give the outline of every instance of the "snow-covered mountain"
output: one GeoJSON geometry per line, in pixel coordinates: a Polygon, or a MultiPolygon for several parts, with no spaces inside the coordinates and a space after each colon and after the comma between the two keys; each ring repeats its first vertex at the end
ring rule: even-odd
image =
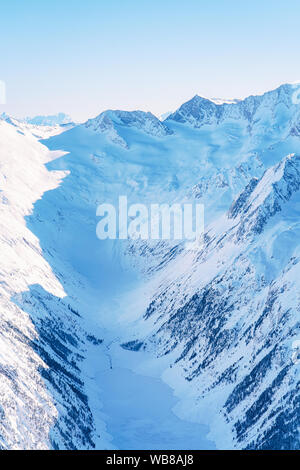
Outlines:
{"type": "Polygon", "coordinates": [[[122,128],[133,128],[152,136],[161,137],[172,134],[172,131],[150,112],[136,111],[130,112],[117,110],[113,111],[109,110],[102,113],[97,117],[89,120],[85,123],[85,127],[99,133],[103,133],[109,140],[126,148],[128,148],[128,144],[122,136],[122,128]]]}
{"type": "Polygon", "coordinates": [[[34,126],[6,119],[0,120],[1,277],[0,282],[1,321],[0,340],[1,403],[0,440],[2,448],[199,448],[299,449],[299,361],[295,360],[294,342],[300,339],[299,322],[300,296],[299,273],[300,148],[298,88],[294,85],[285,85],[263,95],[230,102],[195,97],[162,122],[149,112],[107,111],[84,124],[43,134],[34,126]],[[119,195],[127,195],[129,202],[147,203],[202,202],[205,206],[206,227],[203,246],[187,249],[179,242],[98,240],[96,236],[96,207],[103,202],[115,203],[119,195]]]}
{"type": "Polygon", "coordinates": [[[243,100],[238,100],[231,102],[221,102],[218,100],[210,100],[197,95],[168,117],[166,121],[170,120],[183,123],[188,123],[197,128],[202,126],[215,124],[218,125],[226,120],[241,121],[247,123],[252,132],[262,128],[265,130],[269,127],[271,131],[280,131],[290,124],[299,122],[299,101],[298,97],[299,91],[299,85],[290,85],[286,84],[281,86],[277,89],[258,96],[251,96],[243,100]]]}
{"type": "Polygon", "coordinates": [[[299,231],[300,171],[300,158],[294,154],[283,159],[281,163],[266,171],[260,179],[253,179],[235,201],[227,214],[207,228],[205,246],[197,253],[184,251],[171,263],[151,301],[145,313],[145,318],[154,321],[155,329],[147,339],[149,345],[164,354],[176,351],[176,358],[172,370],[165,374],[175,386],[179,374],[186,380],[181,389],[183,400],[179,410],[185,415],[192,413],[206,415],[210,409],[206,422],[211,424],[211,435],[219,447],[256,448],[299,449],[299,408],[296,403],[299,390],[299,366],[292,361],[292,343],[299,338],[299,250],[298,237],[299,231]],[[191,401],[195,407],[191,413],[191,401]]]}

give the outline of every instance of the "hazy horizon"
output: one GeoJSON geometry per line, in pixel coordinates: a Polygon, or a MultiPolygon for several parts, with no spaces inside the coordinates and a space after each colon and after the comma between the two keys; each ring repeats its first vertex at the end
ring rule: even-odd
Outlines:
{"type": "Polygon", "coordinates": [[[300,12],[300,3],[294,0],[278,1],[265,0],[262,4],[257,0],[246,5],[236,0],[206,2],[199,0],[187,0],[184,4],[177,0],[153,1],[146,0],[72,1],[72,5],[67,1],[12,0],[1,7],[2,30],[0,79],[6,82],[7,105],[0,105],[0,113],[5,112],[17,117],[66,113],[79,122],[95,116],[107,109],[139,110],[150,111],[157,116],[176,109],[197,94],[208,98],[239,99],[276,88],[282,84],[297,81],[300,77],[300,65],[297,59],[297,45],[300,41],[300,32],[297,24],[300,12]]]}
{"type": "MultiPolygon", "coordinates": [[[[155,116],[161,119],[165,119],[164,115],[168,115],[176,111],[181,105],[195,97],[196,95],[193,95],[183,102],[178,105],[177,107],[161,113],[159,114],[154,113],[150,108],[146,110],[134,108],[130,109],[110,108],[103,109],[95,115],[88,116],[84,119],[80,120],[74,118],[74,121],[79,123],[96,117],[100,114],[105,111],[142,111],[151,112],[155,116]]],[[[292,85],[300,82],[299,80],[294,82],[287,82],[278,84],[276,87],[269,89],[264,90],[259,93],[250,93],[244,96],[240,97],[211,97],[202,95],[198,93],[197,95],[208,100],[215,101],[219,100],[220,104],[227,101],[241,101],[246,98],[252,95],[259,96],[276,89],[283,85],[292,85]]],[[[41,113],[34,115],[19,116],[10,114],[13,117],[20,120],[33,118],[38,117],[45,117],[56,116],[60,114],[64,114],[69,117],[73,119],[73,116],[61,109],[58,109],[57,111],[50,114],[45,113],[41,113]]],[[[7,111],[3,111],[4,115],[7,111]]],[[[1,111],[0,115],[3,113],[1,111]]]]}

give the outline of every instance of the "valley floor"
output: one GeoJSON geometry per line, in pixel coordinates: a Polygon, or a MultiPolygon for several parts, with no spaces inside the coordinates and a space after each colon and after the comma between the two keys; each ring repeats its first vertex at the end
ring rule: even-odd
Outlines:
{"type": "Polygon", "coordinates": [[[158,376],[154,376],[154,369],[148,371],[152,375],[147,375],[147,363],[151,362],[149,355],[142,352],[132,352],[124,350],[116,343],[111,346],[108,353],[103,354],[106,348],[105,342],[99,351],[94,352],[94,357],[88,357],[90,373],[94,375],[95,384],[97,384],[98,392],[91,401],[92,409],[98,408],[98,419],[105,421],[107,433],[111,436],[111,444],[119,449],[172,449],[214,449],[214,444],[206,438],[208,431],[207,426],[180,420],[172,410],[178,401],[175,397],[171,388],[162,381],[158,376]]]}

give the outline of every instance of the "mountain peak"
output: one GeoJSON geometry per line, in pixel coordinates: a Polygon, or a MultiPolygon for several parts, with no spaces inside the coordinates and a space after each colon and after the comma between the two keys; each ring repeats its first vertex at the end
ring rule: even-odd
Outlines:
{"type": "Polygon", "coordinates": [[[171,121],[176,121],[180,123],[187,123],[191,124],[195,127],[200,127],[199,124],[208,124],[212,123],[217,111],[217,105],[210,100],[199,95],[195,95],[192,99],[185,103],[176,111],[169,116],[166,120],[166,122],[171,121]]]}
{"type": "Polygon", "coordinates": [[[299,113],[300,91],[300,84],[284,84],[275,89],[259,95],[251,95],[243,99],[230,100],[212,99],[205,98],[196,94],[193,98],[186,102],[166,119],[166,122],[173,121],[191,125],[197,129],[205,125],[219,124],[227,119],[238,119],[250,124],[257,120],[256,116],[264,113],[269,116],[275,113],[275,122],[282,118],[280,109],[277,116],[277,109],[283,105],[290,111],[292,117],[295,112],[299,113]]]}
{"type": "Polygon", "coordinates": [[[123,127],[134,128],[147,134],[154,137],[163,137],[174,133],[167,126],[151,113],[138,110],[136,111],[108,110],[103,112],[95,118],[89,120],[83,125],[87,128],[99,133],[105,134],[108,139],[114,143],[122,146],[128,149],[128,146],[123,137],[120,136],[118,130],[123,127]]]}

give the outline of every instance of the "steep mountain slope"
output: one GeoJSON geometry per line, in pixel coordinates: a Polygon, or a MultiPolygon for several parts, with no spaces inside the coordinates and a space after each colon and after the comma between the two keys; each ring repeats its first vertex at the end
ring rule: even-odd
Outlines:
{"type": "Polygon", "coordinates": [[[182,392],[184,398],[181,410],[183,416],[190,412],[191,405],[195,414],[205,406],[216,413],[211,435],[220,447],[235,446],[239,448],[299,448],[299,365],[292,361],[292,343],[299,338],[299,247],[300,157],[291,155],[265,173],[260,180],[252,180],[232,206],[228,214],[207,229],[205,246],[201,250],[181,253],[160,279],[159,291],[155,293],[145,313],[145,318],[154,322],[155,329],[147,340],[149,346],[163,355],[172,352],[176,355],[172,370],[165,375],[175,385],[180,374],[186,379],[182,392]],[[232,442],[227,440],[232,433],[232,442]]]}
{"type": "Polygon", "coordinates": [[[43,192],[53,189],[59,184],[64,173],[48,173],[43,164],[58,155],[52,154],[31,135],[20,133],[16,126],[3,121],[0,125],[0,193],[1,272],[0,293],[1,315],[0,347],[1,401],[0,446],[6,449],[78,448],[94,448],[97,442],[92,415],[86,397],[80,367],[88,339],[75,307],[70,304],[59,279],[59,273],[54,273],[44,257],[38,240],[27,227],[24,219],[32,210],[34,202],[42,196],[43,192]]]}
{"type": "Polygon", "coordinates": [[[50,138],[37,142],[39,131],[14,122],[0,121],[2,222],[0,232],[2,239],[2,314],[8,328],[1,330],[5,387],[1,393],[4,419],[1,423],[2,448],[35,448],[42,447],[75,448],[158,445],[149,429],[159,434],[159,445],[176,448],[192,444],[201,448],[221,448],[299,448],[299,364],[293,360],[293,342],[299,338],[299,225],[300,153],[298,87],[285,85],[269,93],[237,102],[223,103],[196,97],[162,122],[149,113],[108,111],[82,125],[60,132],[51,131],[50,138]],[[96,209],[101,202],[117,204],[119,195],[127,195],[129,203],[166,203],[194,201],[204,203],[206,224],[204,245],[185,248],[184,243],[147,240],[98,240],[96,236],[96,209]],[[140,396],[153,386],[153,394],[147,392],[148,408],[153,406],[153,422],[140,396]],[[177,401],[173,402],[161,383],[161,378],[173,388],[177,401]],[[128,401],[135,389],[122,388],[122,379],[136,385],[136,392],[132,402],[128,401]],[[163,406],[157,409],[150,397],[160,392],[163,406]],[[130,412],[127,416],[120,404],[125,401],[130,412]],[[145,437],[145,442],[135,441],[137,435],[145,437]],[[190,436],[199,434],[199,440],[192,441],[190,436]],[[7,348],[14,353],[4,357],[7,348]],[[45,417],[38,420],[42,409],[45,417]]]}

